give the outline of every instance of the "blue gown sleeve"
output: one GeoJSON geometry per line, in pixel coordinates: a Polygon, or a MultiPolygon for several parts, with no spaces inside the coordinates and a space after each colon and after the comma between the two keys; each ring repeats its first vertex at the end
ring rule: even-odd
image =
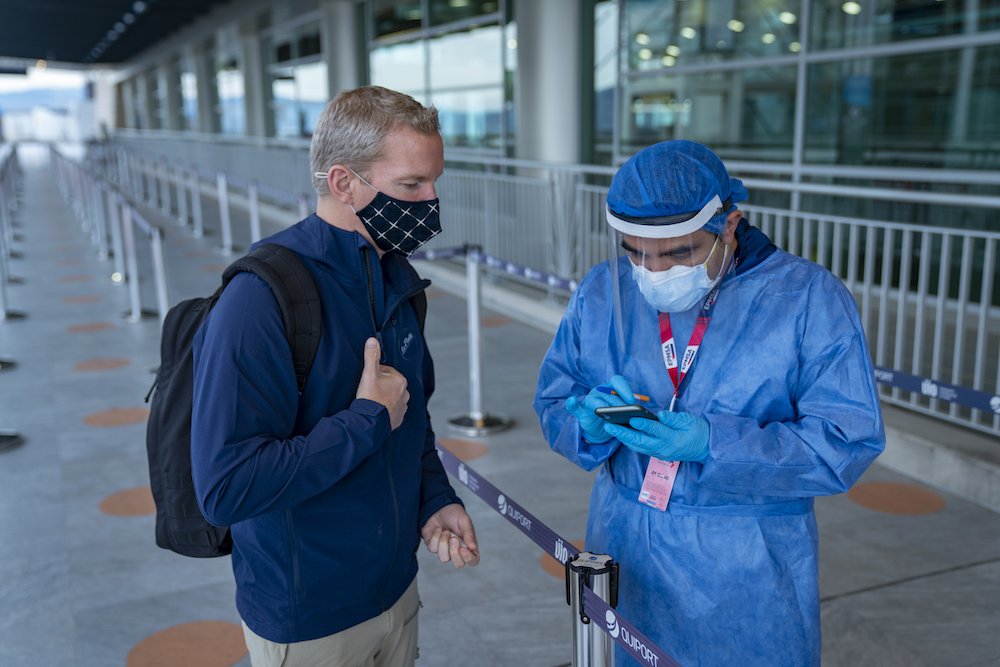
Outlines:
{"type": "Polygon", "coordinates": [[[554,339],[541,364],[533,407],[539,416],[543,433],[552,450],[562,455],[585,470],[594,470],[612,455],[621,443],[613,438],[607,442],[595,444],[585,440],[579,422],[565,409],[565,401],[570,396],[584,397],[598,384],[610,378],[597,379],[586,378],[579,363],[581,356],[580,325],[583,296],[587,283],[586,279],[571,298],[554,339]]]}
{"type": "MultiPolygon", "coordinates": [[[[421,461],[421,472],[419,525],[421,529],[433,514],[447,505],[455,503],[464,505],[451,486],[435,447],[435,436],[429,412],[426,414],[426,432],[421,461]]],[[[424,341],[423,382],[425,400],[429,400],[435,388],[435,382],[433,362],[429,351],[424,341]]]]}
{"type": "MultiPolygon", "coordinates": [[[[789,338],[789,343],[798,345],[799,368],[789,390],[796,415],[793,420],[770,420],[759,415],[753,417],[718,414],[701,414],[710,424],[709,456],[701,463],[691,464],[697,482],[720,491],[782,497],[805,497],[842,493],[850,488],[884,448],[885,440],[879,400],[870,355],[853,298],[836,278],[829,276],[806,288],[812,291],[803,332],[799,341],[789,338]]],[[[729,381],[754,386],[753,374],[762,372],[760,367],[729,368],[729,381]]]]}
{"type": "Polygon", "coordinates": [[[267,284],[253,274],[241,273],[232,280],[194,340],[194,377],[192,421],[192,473],[198,503],[207,520],[216,525],[229,525],[261,514],[294,507],[334,485],[380,447],[392,432],[387,408],[376,402],[358,398],[346,409],[321,419],[307,435],[292,435],[298,408],[297,384],[279,307],[267,284]]]}

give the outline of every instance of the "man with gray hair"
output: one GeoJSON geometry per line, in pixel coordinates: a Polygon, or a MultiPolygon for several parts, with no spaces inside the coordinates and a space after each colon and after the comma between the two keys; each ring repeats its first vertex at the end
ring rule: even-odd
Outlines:
{"type": "Polygon", "coordinates": [[[200,508],[210,523],[231,526],[238,607],[253,667],[412,665],[416,654],[418,601],[415,556],[421,537],[442,562],[476,566],[480,556],[472,522],[451,486],[437,456],[426,403],[434,388],[433,364],[422,335],[423,293],[429,281],[421,281],[405,258],[440,231],[434,181],[443,173],[443,150],[436,111],[402,94],[374,86],[344,92],[328,104],[317,122],[310,151],[318,202],[317,213],[266,240],[294,250],[310,272],[322,300],[322,336],[313,365],[300,394],[279,306],[264,280],[249,272],[234,276],[194,340],[194,401],[192,419],[192,473],[200,508]]]}

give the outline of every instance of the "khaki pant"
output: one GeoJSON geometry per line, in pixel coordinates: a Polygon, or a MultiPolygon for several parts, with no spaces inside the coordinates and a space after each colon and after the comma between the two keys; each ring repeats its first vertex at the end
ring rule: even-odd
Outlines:
{"type": "Polygon", "coordinates": [[[244,634],[253,667],[413,667],[417,649],[419,599],[416,578],[399,600],[388,610],[376,617],[340,632],[319,639],[285,644],[276,643],[259,637],[243,623],[244,634]]]}

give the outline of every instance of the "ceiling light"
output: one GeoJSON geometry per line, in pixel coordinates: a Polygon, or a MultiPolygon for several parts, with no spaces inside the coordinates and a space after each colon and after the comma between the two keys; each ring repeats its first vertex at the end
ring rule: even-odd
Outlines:
{"type": "Polygon", "coordinates": [[[694,39],[696,36],[696,32],[693,28],[689,27],[685,27],[680,30],[680,35],[685,38],[690,39],[694,39]]]}
{"type": "Polygon", "coordinates": [[[118,39],[119,35],[116,31],[112,30],[109,30],[106,36],[107,40],[114,41],[118,39]]]}
{"type": "Polygon", "coordinates": [[[121,34],[125,32],[126,28],[125,24],[121,22],[117,22],[114,26],[114,30],[118,33],[121,34]]]}
{"type": "Polygon", "coordinates": [[[146,11],[147,7],[147,3],[141,0],[137,0],[137,1],[133,3],[133,11],[137,14],[141,14],[146,11]]]}
{"type": "Polygon", "coordinates": [[[801,44],[798,42],[791,42],[788,47],[791,52],[798,53],[801,49],[801,44]]]}
{"type": "Polygon", "coordinates": [[[724,40],[719,40],[717,43],[717,48],[722,49],[726,47],[726,41],[724,40]]]}
{"type": "Polygon", "coordinates": [[[637,33],[635,37],[636,42],[642,45],[649,45],[650,39],[648,35],[644,33],[637,33]]]}
{"type": "Polygon", "coordinates": [[[673,57],[679,56],[681,51],[679,47],[675,45],[671,45],[666,48],[666,54],[670,56],[675,56],[673,57]]]}
{"type": "Polygon", "coordinates": [[[35,67],[37,69],[41,71],[41,70],[45,70],[47,66],[47,62],[45,60],[41,59],[36,62],[35,67]]]}
{"type": "Polygon", "coordinates": [[[653,54],[651,50],[643,48],[638,51],[638,57],[643,60],[647,60],[651,59],[653,54]]]}
{"type": "Polygon", "coordinates": [[[130,25],[134,23],[136,19],[134,14],[130,13],[125,13],[122,20],[123,20],[125,24],[130,25]]]}
{"type": "Polygon", "coordinates": [[[776,40],[776,36],[771,33],[766,33],[761,37],[761,41],[766,44],[771,44],[776,40]]]}
{"type": "Polygon", "coordinates": [[[668,55],[662,58],[662,64],[667,67],[673,67],[676,63],[676,58],[672,56],[668,55]]]}
{"type": "Polygon", "coordinates": [[[738,20],[730,20],[727,24],[727,28],[734,32],[738,33],[743,31],[745,27],[744,23],[738,20]]]}
{"type": "Polygon", "coordinates": [[[795,23],[797,19],[796,15],[790,12],[784,11],[786,12],[781,12],[778,16],[779,21],[787,25],[790,25],[795,23]]]}
{"type": "Polygon", "coordinates": [[[851,0],[847,2],[843,3],[841,7],[844,12],[850,15],[857,15],[861,13],[862,8],[860,4],[851,0]]]}
{"type": "Polygon", "coordinates": [[[469,6],[471,0],[450,0],[448,5],[452,8],[463,8],[469,6]]]}
{"type": "Polygon", "coordinates": [[[507,44],[508,49],[509,49],[513,50],[517,48],[517,43],[516,39],[510,38],[512,39],[508,39],[507,44]]]}

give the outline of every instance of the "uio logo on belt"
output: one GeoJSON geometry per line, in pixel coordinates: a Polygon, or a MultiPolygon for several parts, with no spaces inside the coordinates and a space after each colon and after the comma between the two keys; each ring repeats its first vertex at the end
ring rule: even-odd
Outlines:
{"type": "Polygon", "coordinates": [[[606,625],[608,633],[613,639],[617,639],[620,631],[618,622],[616,616],[613,611],[609,609],[606,612],[606,625]]]}
{"type": "Polygon", "coordinates": [[[497,500],[498,509],[502,514],[506,514],[506,500],[504,495],[500,494],[497,500]]]}

